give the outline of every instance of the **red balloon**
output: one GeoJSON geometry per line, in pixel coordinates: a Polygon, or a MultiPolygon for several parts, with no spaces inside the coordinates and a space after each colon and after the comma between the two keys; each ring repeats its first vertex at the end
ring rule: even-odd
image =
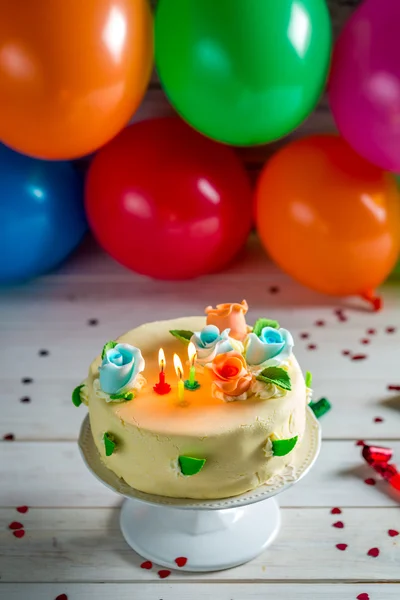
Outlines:
{"type": "Polygon", "coordinates": [[[107,252],[126,267],[145,275],[164,280],[193,278],[220,269],[233,258],[245,242],[251,226],[252,210],[252,191],[246,171],[232,149],[203,137],[177,118],[165,118],[140,122],[125,129],[97,154],[89,170],[86,187],[86,205],[89,221],[96,237],[107,252]]]}

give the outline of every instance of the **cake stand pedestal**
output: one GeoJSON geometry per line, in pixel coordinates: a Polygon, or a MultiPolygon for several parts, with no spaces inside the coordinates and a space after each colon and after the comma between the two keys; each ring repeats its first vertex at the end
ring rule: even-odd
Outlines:
{"type": "Polygon", "coordinates": [[[120,517],[121,530],[126,541],[140,555],[153,562],[169,568],[177,568],[176,557],[186,557],[188,562],[180,569],[190,571],[216,571],[240,565],[254,558],[273,542],[279,530],[281,522],[279,505],[273,497],[298,482],[310,470],[319,453],[321,436],[319,424],[311,410],[307,409],[306,430],[294,456],[294,463],[260,487],[239,496],[216,500],[177,499],[143,493],[130,487],[102,464],[91,433],[89,416],[83,421],[79,438],[79,448],[88,469],[105,485],[126,498],[122,506],[120,517]]]}

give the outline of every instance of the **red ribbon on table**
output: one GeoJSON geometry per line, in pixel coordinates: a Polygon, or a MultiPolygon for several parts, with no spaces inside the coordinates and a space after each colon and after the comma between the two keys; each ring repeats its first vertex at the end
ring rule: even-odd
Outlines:
{"type": "Polygon", "coordinates": [[[364,445],[362,452],[363,457],[369,465],[391,485],[396,490],[400,491],[400,473],[397,468],[393,463],[389,463],[393,455],[393,450],[389,448],[384,447],[364,445]]]}

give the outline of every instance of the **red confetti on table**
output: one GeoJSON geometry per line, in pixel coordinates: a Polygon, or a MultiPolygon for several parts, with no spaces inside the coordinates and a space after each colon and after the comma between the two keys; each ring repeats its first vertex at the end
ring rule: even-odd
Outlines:
{"type": "Polygon", "coordinates": [[[365,441],[363,440],[357,440],[356,442],[356,446],[365,446],[365,441]]]}
{"type": "Polygon", "coordinates": [[[370,343],[370,340],[367,338],[363,338],[365,339],[361,339],[361,344],[366,345],[370,343]]]}
{"type": "Polygon", "coordinates": [[[397,530],[389,529],[388,531],[388,535],[391,537],[395,537],[399,535],[399,532],[397,530]]]}
{"type": "Polygon", "coordinates": [[[400,385],[395,385],[391,384],[387,386],[387,389],[390,391],[400,391],[400,385]]]}
{"type": "Polygon", "coordinates": [[[340,508],[336,507],[334,507],[333,509],[332,507],[331,514],[341,514],[342,512],[340,508]]]}
{"type": "Polygon", "coordinates": [[[16,530],[23,529],[24,525],[19,522],[14,521],[9,524],[9,529],[12,530],[16,530]]]}
{"type": "Polygon", "coordinates": [[[29,509],[28,506],[24,505],[16,508],[17,512],[23,514],[27,513],[29,509]]]}
{"type": "Polygon", "coordinates": [[[376,333],[376,329],[370,328],[371,329],[367,329],[367,334],[370,335],[375,335],[376,333]]]}
{"type": "Polygon", "coordinates": [[[143,570],[144,569],[150,570],[152,567],[153,566],[151,561],[147,560],[148,561],[144,561],[140,566],[143,570]]]}
{"type": "Polygon", "coordinates": [[[304,333],[300,333],[300,338],[303,339],[309,339],[310,335],[308,333],[302,332],[304,333]]]}
{"type": "Polygon", "coordinates": [[[345,551],[347,549],[348,545],[343,543],[339,543],[341,544],[336,544],[336,548],[341,551],[345,551]]]}
{"type": "Polygon", "coordinates": [[[368,356],[364,354],[356,354],[351,357],[351,360],[355,361],[359,361],[364,360],[369,357],[368,356]]]}
{"type": "Polygon", "coordinates": [[[357,600],[370,600],[370,598],[368,594],[366,593],[362,593],[357,596],[357,600]]]}
{"type": "Polygon", "coordinates": [[[315,326],[320,327],[325,326],[325,321],[323,320],[318,320],[315,322],[315,326]]]}
{"type": "Polygon", "coordinates": [[[163,579],[167,577],[171,574],[171,571],[166,569],[163,569],[158,571],[158,574],[161,579],[163,579]]]}
{"type": "Polygon", "coordinates": [[[342,521],[338,521],[334,523],[333,524],[332,526],[336,528],[340,528],[340,529],[344,528],[344,523],[342,521]]]}
{"type": "Polygon", "coordinates": [[[396,332],[396,327],[391,326],[386,328],[386,333],[391,334],[396,332]]]}
{"type": "Polygon", "coordinates": [[[352,353],[351,352],[350,350],[343,350],[342,353],[342,355],[347,356],[348,356],[352,353]]]}
{"type": "Polygon", "coordinates": [[[385,420],[381,417],[375,417],[374,420],[375,423],[380,423],[384,421],[385,420]]]}
{"type": "Polygon", "coordinates": [[[9,434],[5,434],[3,437],[3,440],[8,441],[14,441],[15,437],[14,434],[10,433],[9,434]]]}
{"type": "Polygon", "coordinates": [[[336,309],[334,312],[340,322],[344,322],[348,320],[346,315],[344,314],[344,310],[342,309],[336,309]]]}
{"type": "Polygon", "coordinates": [[[310,344],[306,347],[310,350],[314,350],[317,349],[317,346],[314,344],[310,344]]]}
{"type": "Polygon", "coordinates": [[[182,567],[186,565],[188,559],[185,557],[179,557],[175,559],[175,563],[176,563],[178,567],[182,567]]]}
{"type": "Polygon", "coordinates": [[[58,595],[55,599],[56,600],[68,600],[68,598],[66,594],[60,594],[62,595],[58,595]]]}
{"type": "Polygon", "coordinates": [[[13,531],[13,535],[17,538],[19,539],[25,536],[25,530],[23,529],[18,529],[20,530],[13,531]]]}
{"type": "Polygon", "coordinates": [[[380,550],[378,548],[374,547],[375,548],[371,548],[368,552],[367,555],[376,558],[374,557],[378,557],[380,553],[380,550]]]}
{"type": "Polygon", "coordinates": [[[372,478],[368,478],[364,480],[364,483],[368,485],[372,486],[376,485],[376,481],[372,478]]]}

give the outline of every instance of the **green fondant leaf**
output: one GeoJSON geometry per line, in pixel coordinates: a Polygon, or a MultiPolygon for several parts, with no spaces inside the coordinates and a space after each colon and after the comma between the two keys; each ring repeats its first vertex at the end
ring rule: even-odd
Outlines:
{"type": "Polygon", "coordinates": [[[263,318],[259,318],[254,325],[253,329],[253,333],[254,333],[258,336],[260,336],[262,331],[265,327],[273,327],[271,328],[279,329],[280,325],[279,324],[276,320],[272,320],[263,318]]]}
{"type": "Polygon", "coordinates": [[[112,400],[116,400],[127,401],[131,400],[135,398],[135,394],[132,392],[125,392],[127,393],[112,394],[110,395],[110,399],[112,400]]]}
{"type": "Polygon", "coordinates": [[[77,407],[79,407],[82,403],[81,396],[80,398],[80,393],[82,389],[84,386],[84,384],[81,384],[74,389],[72,393],[72,403],[77,407]]]}
{"type": "Polygon", "coordinates": [[[287,371],[282,368],[278,367],[270,367],[263,370],[256,378],[258,380],[268,384],[272,383],[273,384],[285,390],[291,391],[291,381],[290,376],[287,371]]]}
{"type": "Polygon", "coordinates": [[[284,456],[291,452],[295,446],[298,440],[298,436],[288,439],[278,440],[272,441],[273,452],[274,456],[284,456]]]}
{"type": "Polygon", "coordinates": [[[113,341],[108,341],[104,346],[102,352],[101,357],[103,360],[105,356],[107,351],[114,348],[118,343],[119,342],[113,341]]]}
{"type": "Polygon", "coordinates": [[[182,474],[186,476],[191,476],[196,474],[200,472],[206,462],[206,459],[202,459],[185,456],[179,456],[179,463],[181,470],[182,474]]]}
{"type": "Polygon", "coordinates": [[[181,341],[185,343],[189,343],[192,336],[193,336],[193,332],[186,330],[170,330],[170,333],[175,337],[181,341]]]}
{"type": "Polygon", "coordinates": [[[306,386],[311,389],[313,377],[311,372],[310,371],[306,371],[305,380],[306,386]]]}
{"type": "Polygon", "coordinates": [[[103,437],[105,448],[105,453],[107,457],[112,455],[116,448],[116,443],[114,439],[114,436],[108,432],[106,432],[103,437]]]}
{"type": "Polygon", "coordinates": [[[318,419],[325,414],[332,408],[331,404],[327,398],[322,398],[316,402],[312,402],[308,405],[314,413],[315,415],[318,419]]]}

